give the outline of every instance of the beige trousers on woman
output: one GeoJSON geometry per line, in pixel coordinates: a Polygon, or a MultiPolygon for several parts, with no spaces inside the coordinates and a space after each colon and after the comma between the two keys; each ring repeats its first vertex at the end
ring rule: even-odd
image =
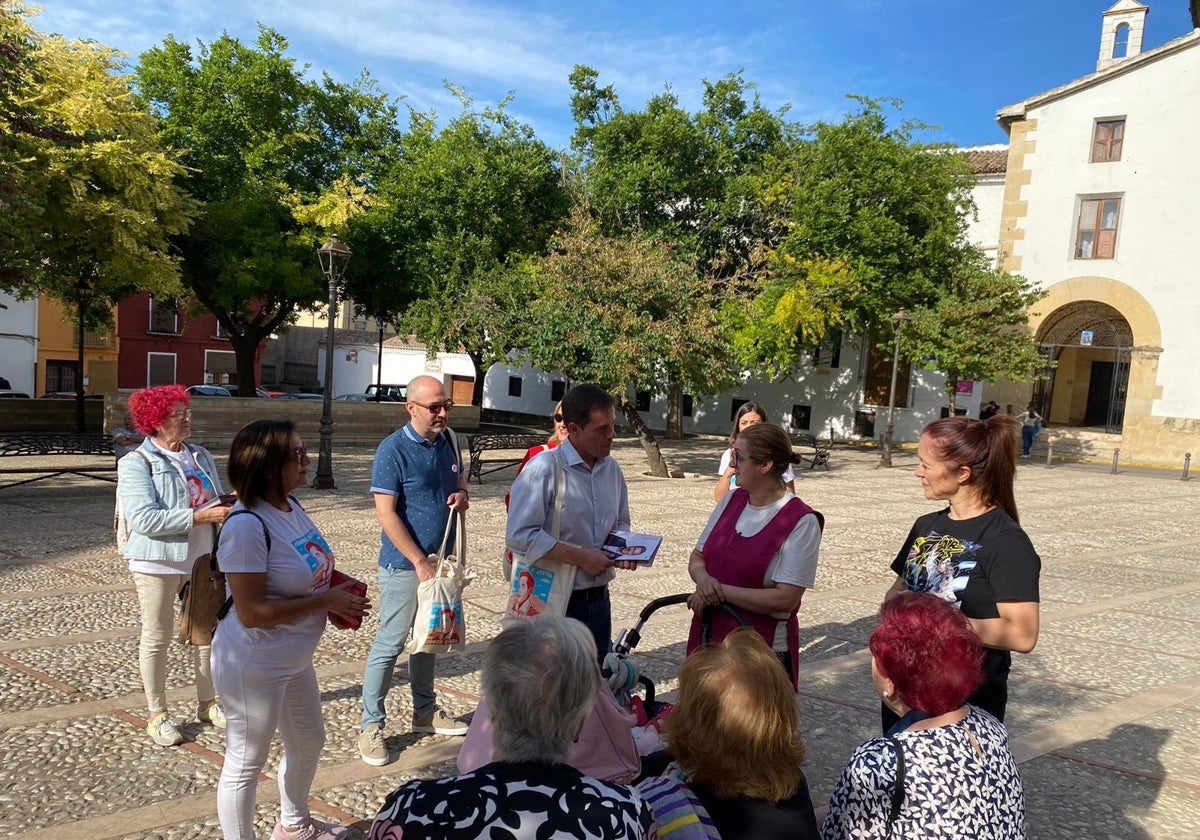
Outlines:
{"type": "MultiPolygon", "coordinates": [[[[169,646],[176,633],[175,619],[178,593],[187,579],[184,574],[154,575],[133,572],[141,613],[141,633],[139,647],[139,663],[141,676],[151,717],[167,710],[166,685],[169,646]]],[[[190,646],[198,701],[202,706],[217,697],[211,677],[210,660],[211,646],[196,647],[190,646]]]]}

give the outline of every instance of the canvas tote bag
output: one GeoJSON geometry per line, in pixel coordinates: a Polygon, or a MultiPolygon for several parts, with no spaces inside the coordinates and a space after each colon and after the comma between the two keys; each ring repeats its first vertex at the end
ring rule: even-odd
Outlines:
{"type": "Polygon", "coordinates": [[[452,512],[447,521],[447,525],[439,551],[429,556],[429,562],[435,566],[435,575],[419,584],[417,594],[418,601],[412,631],[405,649],[407,653],[443,653],[466,643],[466,627],[462,590],[476,575],[467,570],[465,555],[465,518],[461,512],[452,512]],[[448,551],[451,530],[457,534],[452,552],[448,551]]]}
{"type": "MultiPolygon", "coordinates": [[[[551,561],[544,558],[532,564],[524,556],[514,552],[512,574],[508,600],[503,621],[515,620],[542,614],[564,616],[573,591],[577,567],[573,565],[551,561]]],[[[539,457],[551,457],[554,462],[554,501],[551,534],[558,541],[560,532],[565,484],[565,478],[558,447],[539,457]]]]}

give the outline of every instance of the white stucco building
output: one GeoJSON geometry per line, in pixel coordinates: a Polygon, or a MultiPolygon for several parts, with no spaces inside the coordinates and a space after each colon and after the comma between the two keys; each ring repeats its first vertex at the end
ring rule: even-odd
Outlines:
{"type": "Polygon", "coordinates": [[[32,395],[37,393],[35,380],[37,357],[37,325],[38,299],[23,301],[9,295],[0,295],[0,373],[10,384],[12,389],[32,395]]]}

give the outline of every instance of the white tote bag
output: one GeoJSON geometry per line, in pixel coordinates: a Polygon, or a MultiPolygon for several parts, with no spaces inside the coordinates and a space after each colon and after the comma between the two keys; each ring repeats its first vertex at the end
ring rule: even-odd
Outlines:
{"type": "MultiPolygon", "coordinates": [[[[523,555],[514,553],[508,601],[504,616],[504,621],[519,619],[542,614],[565,615],[568,602],[573,592],[577,566],[551,561],[544,558],[532,564],[523,555]]],[[[540,457],[551,457],[554,462],[555,475],[554,486],[554,498],[551,535],[558,541],[561,525],[565,479],[558,448],[540,457]]]]}
{"type": "Polygon", "coordinates": [[[429,556],[429,562],[435,566],[435,575],[419,584],[417,594],[418,601],[412,631],[405,649],[407,653],[443,653],[466,643],[467,635],[462,591],[476,575],[466,568],[465,551],[465,519],[461,512],[451,512],[439,553],[429,556]],[[452,553],[448,552],[449,534],[457,521],[455,545],[452,553]]]}

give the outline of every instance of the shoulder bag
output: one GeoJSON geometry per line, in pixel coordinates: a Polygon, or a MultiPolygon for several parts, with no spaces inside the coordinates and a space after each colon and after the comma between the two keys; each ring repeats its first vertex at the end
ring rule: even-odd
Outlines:
{"type": "MultiPolygon", "coordinates": [[[[568,602],[573,592],[577,566],[543,559],[531,564],[525,556],[514,552],[508,601],[503,621],[520,619],[542,614],[565,616],[568,602]]],[[[564,502],[565,478],[558,448],[541,457],[551,457],[554,462],[554,497],[551,533],[555,540],[559,539],[564,502]]]]}

